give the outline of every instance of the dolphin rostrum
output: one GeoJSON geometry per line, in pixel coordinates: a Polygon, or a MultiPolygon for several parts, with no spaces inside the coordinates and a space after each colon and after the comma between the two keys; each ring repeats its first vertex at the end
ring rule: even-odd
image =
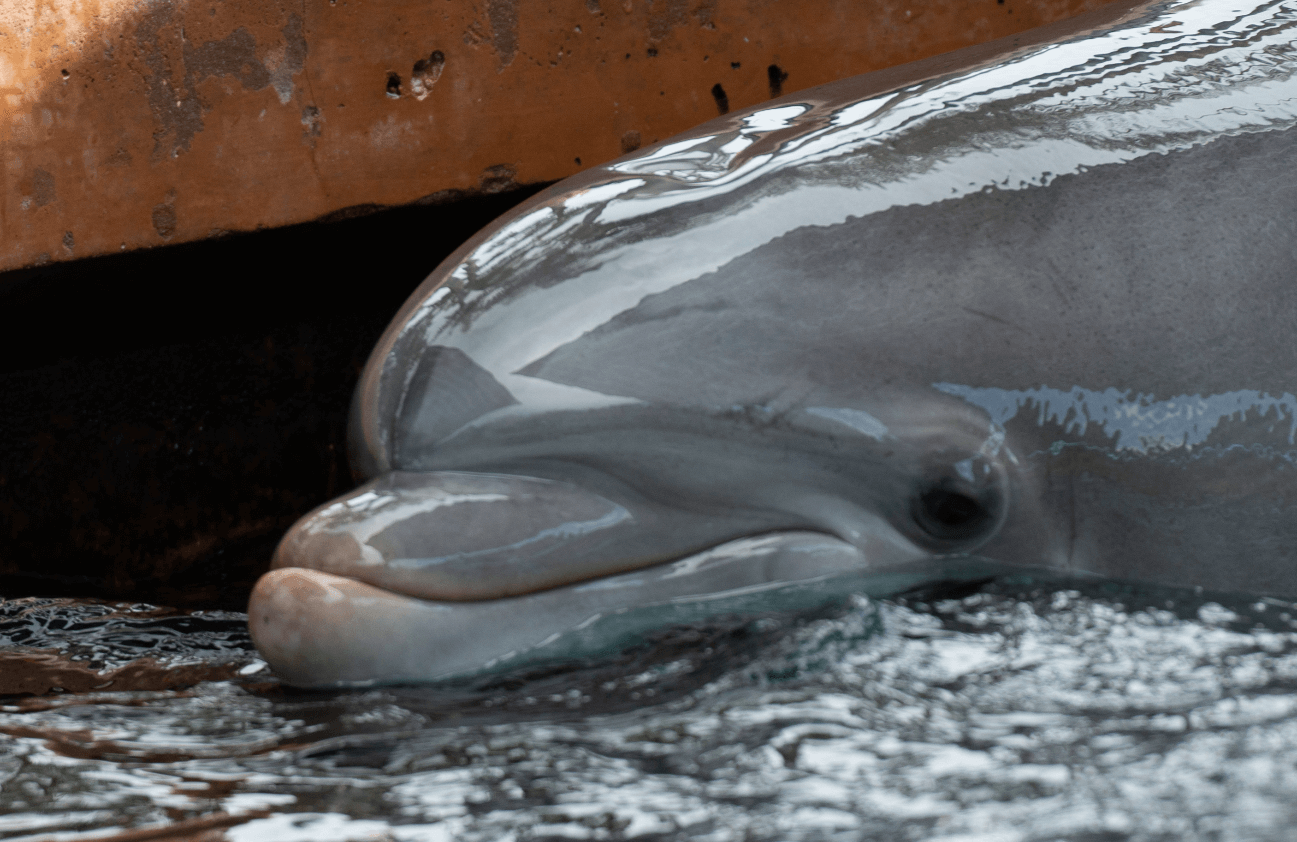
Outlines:
{"type": "Polygon", "coordinates": [[[260,651],[288,683],[315,686],[435,680],[549,653],[593,651],[651,627],[777,604],[815,605],[845,575],[869,593],[892,593],[926,579],[984,575],[988,564],[1261,594],[1297,592],[1297,0],[1200,0],[1129,5],[1102,22],[913,78],[865,76],[801,92],[719,120],[558,184],[491,225],[444,262],[409,299],[375,349],[358,387],[352,417],[353,462],[369,482],[302,518],[285,537],[249,605],[251,629],[260,651]]]}

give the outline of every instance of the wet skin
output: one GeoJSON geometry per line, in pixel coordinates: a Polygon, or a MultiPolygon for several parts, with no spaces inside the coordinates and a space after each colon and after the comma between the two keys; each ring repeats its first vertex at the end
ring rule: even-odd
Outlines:
{"type": "Polygon", "coordinates": [[[624,614],[624,631],[753,607],[753,593],[814,603],[817,584],[845,576],[873,594],[932,578],[984,575],[988,564],[1261,594],[1297,595],[1297,174],[1297,5],[1208,3],[1134,7],[1116,21],[885,92],[869,76],[808,90],[729,117],[556,185],[488,228],[438,268],[409,300],[373,353],[353,404],[353,461],[369,483],[304,517],[285,538],[252,598],[249,623],[260,650],[286,681],[307,686],[431,680],[505,663],[565,640],[571,651],[597,650],[578,627],[624,614]]]}

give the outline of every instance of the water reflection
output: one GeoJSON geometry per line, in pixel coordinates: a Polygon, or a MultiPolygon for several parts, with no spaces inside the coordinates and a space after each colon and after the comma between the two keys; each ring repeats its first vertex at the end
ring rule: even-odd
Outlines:
{"type": "MultiPolygon", "coordinates": [[[[1297,816],[1297,606],[1274,600],[1232,604],[1178,592],[999,581],[967,596],[916,593],[890,604],[859,599],[840,616],[783,620],[745,629],[681,629],[614,663],[483,679],[478,684],[323,694],[288,691],[254,673],[183,690],[8,698],[0,712],[0,838],[82,839],[109,829],[160,826],[232,840],[282,840],[747,839],[1284,839],[1297,816]]],[[[28,645],[55,645],[63,624],[103,641],[102,663],[119,663],[148,650],[124,631],[141,623],[122,614],[105,621],[105,606],[62,603],[48,639],[28,633],[28,645]]],[[[238,657],[255,668],[255,654],[231,641],[216,655],[209,628],[172,633],[174,660],[238,657]]]]}

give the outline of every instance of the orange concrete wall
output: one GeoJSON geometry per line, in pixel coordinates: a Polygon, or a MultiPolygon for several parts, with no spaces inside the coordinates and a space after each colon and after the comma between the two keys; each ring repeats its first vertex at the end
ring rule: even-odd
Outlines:
{"type": "Polygon", "coordinates": [[[724,107],[743,108],[771,96],[997,38],[1104,5],[1102,0],[474,0],[13,0],[0,5],[0,270],[310,220],[350,208],[401,204],[557,179],[713,117],[724,107]]]}

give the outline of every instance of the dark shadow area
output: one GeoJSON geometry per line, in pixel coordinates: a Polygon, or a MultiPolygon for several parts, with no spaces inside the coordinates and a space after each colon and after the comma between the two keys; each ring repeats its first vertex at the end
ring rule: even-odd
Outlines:
{"type": "Polygon", "coordinates": [[[280,534],[300,515],[352,485],[345,454],[345,424],[350,394],[371,348],[405,298],[446,255],[489,222],[540,187],[440,204],[391,209],[355,218],[310,224],[0,274],[0,597],[75,596],[242,609],[250,586],[266,565],[280,534]]]}

